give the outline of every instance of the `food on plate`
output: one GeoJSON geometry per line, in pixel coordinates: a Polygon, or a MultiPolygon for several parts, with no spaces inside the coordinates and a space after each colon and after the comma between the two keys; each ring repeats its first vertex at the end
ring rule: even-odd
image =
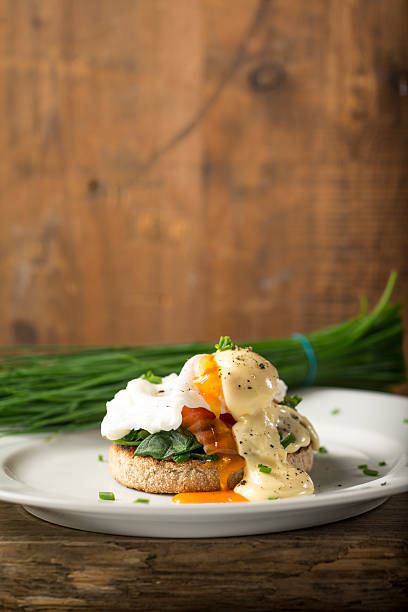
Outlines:
{"type": "Polygon", "coordinates": [[[171,374],[162,379],[150,373],[131,381],[107,403],[107,412],[101,426],[101,435],[113,441],[109,451],[109,463],[112,476],[126,486],[151,493],[176,493],[175,501],[183,502],[232,501],[256,501],[314,494],[314,485],[309,475],[313,462],[313,451],[319,449],[319,439],[311,423],[296,408],[300,398],[286,396],[287,387],[272,364],[249,347],[243,348],[234,345],[228,337],[222,337],[214,353],[195,355],[186,362],[179,375],[171,374]]]}

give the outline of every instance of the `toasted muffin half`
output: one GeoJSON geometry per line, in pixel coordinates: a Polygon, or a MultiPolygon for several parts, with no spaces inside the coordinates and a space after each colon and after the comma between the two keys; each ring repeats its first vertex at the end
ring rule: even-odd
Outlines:
{"type": "MultiPolygon", "coordinates": [[[[217,462],[204,461],[193,459],[178,464],[171,460],[158,460],[148,456],[134,456],[135,447],[123,446],[113,443],[109,450],[109,463],[111,475],[119,482],[128,487],[150,493],[162,493],[173,494],[185,492],[203,492],[220,490],[220,477],[217,462]]],[[[313,463],[313,451],[311,445],[300,449],[295,453],[288,454],[287,459],[294,466],[307,472],[311,471],[313,463]]],[[[228,488],[232,489],[243,479],[243,468],[230,474],[228,478],[228,488]]]]}

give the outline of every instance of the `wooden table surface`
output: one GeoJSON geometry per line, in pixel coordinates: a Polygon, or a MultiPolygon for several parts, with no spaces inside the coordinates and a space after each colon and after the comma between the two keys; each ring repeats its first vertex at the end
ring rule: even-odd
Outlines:
{"type": "Polygon", "coordinates": [[[407,524],[408,494],[394,496],[383,505],[364,515],[329,525],[285,533],[214,539],[161,539],[114,536],[73,530],[46,523],[27,514],[22,507],[0,502],[0,608],[6,610],[107,610],[131,608],[135,610],[270,610],[274,609],[287,610],[402,610],[408,601],[407,524]]]}
{"type": "Polygon", "coordinates": [[[404,0],[136,0],[14,0],[0,0],[0,191],[2,202],[0,233],[0,344],[143,344],[218,339],[221,334],[248,340],[310,331],[356,315],[363,293],[373,305],[380,296],[392,267],[400,271],[394,298],[407,300],[408,274],[407,222],[408,108],[408,3],[404,0]]]}

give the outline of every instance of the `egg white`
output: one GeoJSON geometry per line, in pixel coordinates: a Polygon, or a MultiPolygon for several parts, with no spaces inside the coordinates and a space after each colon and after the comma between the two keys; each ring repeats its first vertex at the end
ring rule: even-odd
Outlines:
{"type": "MultiPolygon", "coordinates": [[[[133,430],[144,429],[151,433],[176,429],[182,424],[182,410],[184,406],[191,408],[204,408],[211,409],[207,402],[194,388],[193,380],[198,374],[199,360],[205,355],[199,354],[190,358],[184,365],[179,375],[174,373],[164,377],[161,384],[153,384],[141,378],[131,380],[125,388],[116,393],[113,399],[106,404],[107,411],[101,425],[101,435],[111,440],[119,440],[133,430]]],[[[276,401],[282,401],[287,389],[285,382],[278,380],[278,387],[275,397],[276,401]]],[[[221,413],[228,411],[223,407],[221,413]]]]}
{"type": "Polygon", "coordinates": [[[152,433],[177,429],[182,423],[182,410],[184,406],[192,408],[203,407],[209,409],[207,402],[198,392],[193,389],[193,378],[196,374],[197,365],[202,355],[196,355],[185,363],[179,375],[174,374],[164,377],[161,384],[153,384],[142,378],[133,379],[128,383],[126,388],[117,392],[113,399],[106,404],[107,412],[101,424],[101,435],[111,440],[116,440],[122,438],[132,430],[144,429],[152,433]]]}

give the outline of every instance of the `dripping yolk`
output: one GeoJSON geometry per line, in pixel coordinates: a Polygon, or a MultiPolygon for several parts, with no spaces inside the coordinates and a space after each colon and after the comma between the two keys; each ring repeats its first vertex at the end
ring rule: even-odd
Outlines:
{"type": "Polygon", "coordinates": [[[238,451],[235,439],[232,430],[232,426],[235,422],[231,414],[225,411],[226,405],[223,392],[220,369],[213,355],[203,355],[197,365],[196,375],[193,379],[193,387],[207,403],[209,409],[183,408],[183,425],[189,429],[203,446],[207,454],[219,454],[236,455],[238,451]]]}
{"type": "Polygon", "coordinates": [[[237,472],[245,466],[245,462],[244,458],[238,455],[223,455],[214,467],[218,468],[220,483],[220,490],[228,490],[228,480],[230,476],[233,472],[237,472]]]}
{"type": "Polygon", "coordinates": [[[245,497],[231,490],[224,491],[201,492],[179,493],[172,498],[173,502],[182,504],[187,503],[225,503],[244,502],[248,501],[245,497]]]}
{"type": "Polygon", "coordinates": [[[174,503],[227,503],[248,501],[246,498],[228,488],[228,481],[231,474],[242,469],[245,464],[244,458],[238,455],[236,442],[231,428],[235,421],[230,413],[225,412],[226,406],[222,386],[220,369],[213,355],[203,355],[198,364],[196,375],[193,379],[194,389],[205,399],[211,411],[205,410],[183,408],[183,425],[189,429],[203,445],[207,454],[217,454],[219,457],[218,461],[208,461],[203,469],[209,468],[218,470],[220,485],[220,490],[208,492],[198,492],[180,493],[171,498],[174,503]]]}
{"type": "Polygon", "coordinates": [[[198,392],[206,401],[217,418],[219,418],[221,413],[221,408],[225,407],[225,402],[220,375],[220,370],[218,365],[215,360],[214,355],[204,355],[199,362],[198,367],[198,374],[193,379],[194,386],[198,392]]]}

